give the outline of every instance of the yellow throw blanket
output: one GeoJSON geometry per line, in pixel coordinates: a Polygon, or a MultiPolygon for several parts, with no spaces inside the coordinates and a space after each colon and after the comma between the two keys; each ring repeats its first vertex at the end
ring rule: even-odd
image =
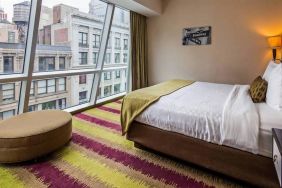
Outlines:
{"type": "Polygon", "coordinates": [[[121,116],[122,134],[125,135],[129,129],[130,125],[137,116],[153,103],[157,101],[161,97],[169,94],[172,93],[177,90],[189,85],[193,83],[193,81],[183,80],[171,80],[166,82],[165,82],[149,87],[137,90],[130,93],[125,96],[122,103],[121,116]]]}

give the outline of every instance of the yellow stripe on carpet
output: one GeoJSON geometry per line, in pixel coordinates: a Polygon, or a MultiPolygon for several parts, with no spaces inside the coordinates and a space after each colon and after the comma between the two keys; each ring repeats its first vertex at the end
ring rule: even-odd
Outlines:
{"type": "Polygon", "coordinates": [[[73,127],[78,130],[86,133],[90,135],[91,136],[104,139],[116,144],[122,145],[129,149],[133,149],[134,147],[134,143],[125,139],[120,135],[112,132],[103,128],[97,126],[93,126],[93,124],[80,120],[79,120],[74,117],[73,120],[73,127]]]}
{"type": "Polygon", "coordinates": [[[131,177],[127,174],[122,173],[116,169],[111,168],[113,167],[109,167],[105,164],[102,164],[95,160],[87,157],[79,152],[71,150],[72,149],[65,149],[61,154],[61,159],[80,169],[89,175],[99,179],[102,182],[110,186],[123,188],[126,187],[143,188],[150,187],[145,184],[145,183],[131,177]]]}
{"type": "Polygon", "coordinates": [[[95,109],[88,110],[82,113],[85,114],[90,115],[94,117],[100,118],[101,119],[106,120],[111,122],[120,124],[120,115],[118,114],[116,114],[102,110],[94,108],[95,109]]]}
{"type": "Polygon", "coordinates": [[[18,180],[18,178],[7,169],[5,168],[0,167],[0,187],[3,188],[24,188],[25,186],[22,182],[18,180]]]}

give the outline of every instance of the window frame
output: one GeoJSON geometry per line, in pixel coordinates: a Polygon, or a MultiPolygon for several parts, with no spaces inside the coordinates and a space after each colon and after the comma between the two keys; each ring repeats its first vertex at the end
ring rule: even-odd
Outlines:
{"type": "MultiPolygon", "coordinates": [[[[104,67],[104,56],[106,52],[110,33],[111,31],[112,23],[114,12],[116,6],[115,4],[107,3],[106,16],[105,14],[104,25],[101,35],[101,41],[100,48],[98,53],[98,57],[97,68],[84,68],[72,70],[63,70],[48,72],[33,72],[34,68],[35,56],[37,40],[41,6],[42,6],[42,0],[32,0],[31,3],[30,14],[27,33],[25,51],[24,55],[23,68],[22,72],[18,74],[0,75],[0,82],[1,84],[21,81],[19,100],[16,110],[17,114],[28,112],[29,106],[30,93],[31,85],[32,81],[51,79],[61,77],[74,76],[82,74],[92,74],[94,75],[92,84],[92,88],[90,92],[90,99],[88,103],[72,108],[64,110],[70,112],[86,107],[94,105],[97,103],[97,95],[102,73],[105,71],[113,71],[118,70],[129,69],[129,66],[109,67],[104,67]]],[[[36,87],[37,83],[33,86],[36,87]]]]}

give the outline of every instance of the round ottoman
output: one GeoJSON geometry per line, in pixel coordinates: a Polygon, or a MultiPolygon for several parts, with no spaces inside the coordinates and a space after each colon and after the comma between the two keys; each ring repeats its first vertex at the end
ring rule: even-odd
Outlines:
{"type": "Polygon", "coordinates": [[[10,163],[21,162],[37,158],[41,156],[49,153],[63,146],[70,140],[72,131],[72,116],[68,113],[63,111],[57,110],[44,110],[46,111],[31,112],[22,114],[0,122],[0,163],[10,163]]]}

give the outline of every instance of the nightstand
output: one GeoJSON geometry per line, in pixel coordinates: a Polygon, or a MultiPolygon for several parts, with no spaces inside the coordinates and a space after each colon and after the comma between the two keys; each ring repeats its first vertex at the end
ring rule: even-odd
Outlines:
{"type": "Polygon", "coordinates": [[[274,165],[276,170],[280,185],[281,187],[281,176],[282,168],[281,164],[282,164],[281,158],[282,148],[282,129],[272,129],[273,139],[273,150],[272,154],[274,165]]]}

